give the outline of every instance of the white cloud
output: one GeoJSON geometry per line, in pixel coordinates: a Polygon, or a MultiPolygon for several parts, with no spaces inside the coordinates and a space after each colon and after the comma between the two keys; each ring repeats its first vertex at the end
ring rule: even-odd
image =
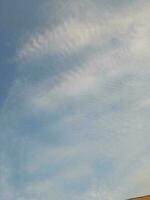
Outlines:
{"type": "Polygon", "coordinates": [[[29,59],[29,58],[42,56],[46,54],[59,54],[66,55],[71,54],[80,50],[85,47],[99,47],[113,38],[116,38],[121,41],[122,48],[128,48],[129,54],[132,53],[136,58],[146,56],[146,58],[149,54],[148,46],[150,38],[149,33],[149,10],[150,8],[149,3],[144,3],[146,4],[141,5],[141,9],[135,10],[137,9],[129,9],[126,11],[114,13],[108,17],[99,15],[96,13],[91,12],[93,16],[89,19],[96,17],[96,20],[79,19],[74,17],[69,17],[62,23],[51,29],[46,28],[42,33],[36,33],[31,35],[18,51],[18,56],[22,59],[29,59]]]}
{"type": "MultiPolygon", "coordinates": [[[[42,33],[31,34],[30,38],[26,41],[19,50],[18,55],[21,60],[35,58],[35,67],[32,68],[32,74],[36,68],[36,59],[48,54],[62,54],[69,57],[72,53],[79,53],[81,49],[87,47],[92,47],[94,51],[81,65],[67,71],[61,76],[61,71],[58,77],[59,81],[49,85],[51,77],[46,80],[40,80],[37,84],[27,83],[25,89],[24,83],[12,88],[13,94],[7,103],[11,102],[14,98],[16,107],[11,112],[8,105],[8,115],[11,113],[15,119],[14,112],[19,115],[16,123],[12,129],[17,132],[15,137],[23,132],[18,127],[20,124],[27,124],[26,120],[22,123],[25,115],[32,117],[33,111],[44,111],[43,115],[38,114],[40,118],[46,117],[46,122],[43,122],[42,126],[48,126],[47,130],[44,129],[37,131],[37,135],[51,134],[52,130],[52,126],[55,126],[55,133],[58,138],[60,134],[65,144],[51,147],[50,141],[41,142],[36,146],[32,140],[37,139],[38,137],[32,135],[32,127],[29,136],[31,139],[31,144],[25,143],[29,149],[28,158],[25,162],[24,166],[24,170],[32,179],[25,184],[24,194],[20,195],[19,199],[34,199],[38,200],[57,199],[65,199],[77,200],[78,194],[69,198],[60,186],[63,181],[82,179],[88,177],[91,182],[96,179],[97,183],[101,187],[88,190],[78,198],[82,200],[93,200],[106,199],[115,200],[131,193],[130,189],[135,191],[138,186],[143,191],[145,191],[144,186],[149,187],[149,181],[145,177],[149,175],[146,165],[148,165],[149,153],[148,135],[149,131],[149,121],[145,116],[140,114],[138,110],[134,109],[141,102],[140,107],[144,108],[149,106],[149,99],[146,100],[141,97],[150,87],[145,87],[145,80],[139,78],[143,75],[140,74],[149,67],[139,69],[138,60],[148,60],[149,51],[148,47],[149,41],[149,3],[143,5],[141,9],[133,9],[110,14],[109,17],[105,16],[99,19],[97,13],[91,13],[93,20],[78,19],[72,16],[64,19],[64,21],[52,29],[48,27],[44,29],[42,33]],[[115,164],[108,179],[105,180],[105,173],[99,178],[92,167],[96,161],[102,161],[107,159],[115,164]],[[50,170],[54,166],[58,167],[57,173],[52,176],[39,178],[42,170],[50,170]],[[64,113],[59,117],[60,112],[59,108],[63,105],[68,105],[69,102],[72,106],[72,114],[64,113]],[[45,114],[58,115],[54,125],[49,116],[45,117],[45,114]],[[18,109],[17,101],[24,101],[18,109]],[[22,98],[18,100],[18,92],[22,98]],[[142,161],[139,159],[146,154],[142,161]],[[78,103],[76,107],[74,103],[78,103]],[[109,188],[109,183],[112,188],[109,188]],[[33,177],[36,175],[37,179],[33,177]],[[97,17],[93,22],[96,15],[97,17]]],[[[3,184],[6,191],[8,187],[6,183],[3,184]]],[[[22,76],[19,83],[23,83],[22,76]]],[[[9,195],[14,193],[10,190],[9,195]]]]}
{"type": "Polygon", "coordinates": [[[19,52],[19,57],[22,58],[26,58],[34,56],[41,56],[44,54],[52,54],[56,53],[63,54],[69,54],[82,48],[86,47],[87,45],[91,45],[91,44],[100,33],[100,26],[97,24],[90,23],[80,21],[73,19],[69,19],[69,20],[60,25],[53,30],[45,30],[43,34],[38,34],[30,37],[26,44],[23,47],[19,52]]]}
{"type": "Polygon", "coordinates": [[[86,64],[75,71],[70,72],[61,77],[58,83],[57,83],[52,87],[47,80],[42,83],[40,81],[39,87],[34,87],[29,89],[33,95],[29,95],[29,97],[27,97],[27,104],[31,105],[31,107],[36,109],[39,110],[43,110],[47,111],[53,109],[60,104],[63,104],[66,100],[78,97],[78,96],[82,97],[81,96],[85,97],[92,93],[95,88],[96,88],[98,79],[101,73],[101,67],[98,59],[97,57],[92,60],[86,64]]]}

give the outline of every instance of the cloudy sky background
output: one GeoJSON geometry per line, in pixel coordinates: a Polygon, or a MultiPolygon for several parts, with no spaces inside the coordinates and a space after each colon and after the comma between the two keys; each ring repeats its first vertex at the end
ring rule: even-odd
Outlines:
{"type": "Polygon", "coordinates": [[[150,6],[150,2],[145,0],[75,0],[12,0],[0,0],[0,137],[0,200],[7,200],[118,200],[150,193],[150,95],[150,6]]]}

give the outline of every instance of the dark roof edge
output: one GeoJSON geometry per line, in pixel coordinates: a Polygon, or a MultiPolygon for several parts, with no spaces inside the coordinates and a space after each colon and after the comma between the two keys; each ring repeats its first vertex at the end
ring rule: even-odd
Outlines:
{"type": "Polygon", "coordinates": [[[127,199],[130,200],[138,199],[146,197],[150,197],[150,195],[144,195],[146,196],[142,196],[131,198],[127,199]]]}

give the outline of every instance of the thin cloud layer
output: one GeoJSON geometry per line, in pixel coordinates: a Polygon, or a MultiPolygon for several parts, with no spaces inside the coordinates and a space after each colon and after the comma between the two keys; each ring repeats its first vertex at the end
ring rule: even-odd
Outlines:
{"type": "Polygon", "coordinates": [[[149,32],[150,28],[149,19],[150,4],[145,1],[127,2],[122,5],[117,1],[108,1],[107,5],[103,1],[83,2],[79,1],[75,2],[71,1],[58,2],[50,1],[41,5],[41,14],[46,18],[47,22],[32,32],[24,39],[24,34],[20,40],[21,42],[16,52],[16,63],[18,67],[18,74],[3,108],[1,116],[2,147],[3,157],[1,161],[3,167],[0,185],[3,191],[1,191],[2,199],[7,199],[16,200],[46,200],[50,199],[89,200],[106,200],[126,199],[131,196],[149,193],[149,142],[149,102],[150,94],[149,73],[149,49],[150,37],[149,32]],[[44,15],[43,10],[52,11],[53,17],[49,11],[44,15]],[[8,169],[8,173],[3,173],[4,168],[8,169]],[[58,14],[58,5],[63,5],[59,9],[58,14]],[[52,10],[57,11],[55,16],[52,10]]]}

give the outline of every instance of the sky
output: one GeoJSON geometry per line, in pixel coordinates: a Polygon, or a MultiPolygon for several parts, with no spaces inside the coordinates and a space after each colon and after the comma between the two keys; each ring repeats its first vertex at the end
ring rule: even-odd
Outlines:
{"type": "Polygon", "coordinates": [[[119,200],[142,195],[150,194],[150,96],[150,14],[150,2],[146,0],[63,0],[0,0],[0,200],[112,200],[119,200]]]}

